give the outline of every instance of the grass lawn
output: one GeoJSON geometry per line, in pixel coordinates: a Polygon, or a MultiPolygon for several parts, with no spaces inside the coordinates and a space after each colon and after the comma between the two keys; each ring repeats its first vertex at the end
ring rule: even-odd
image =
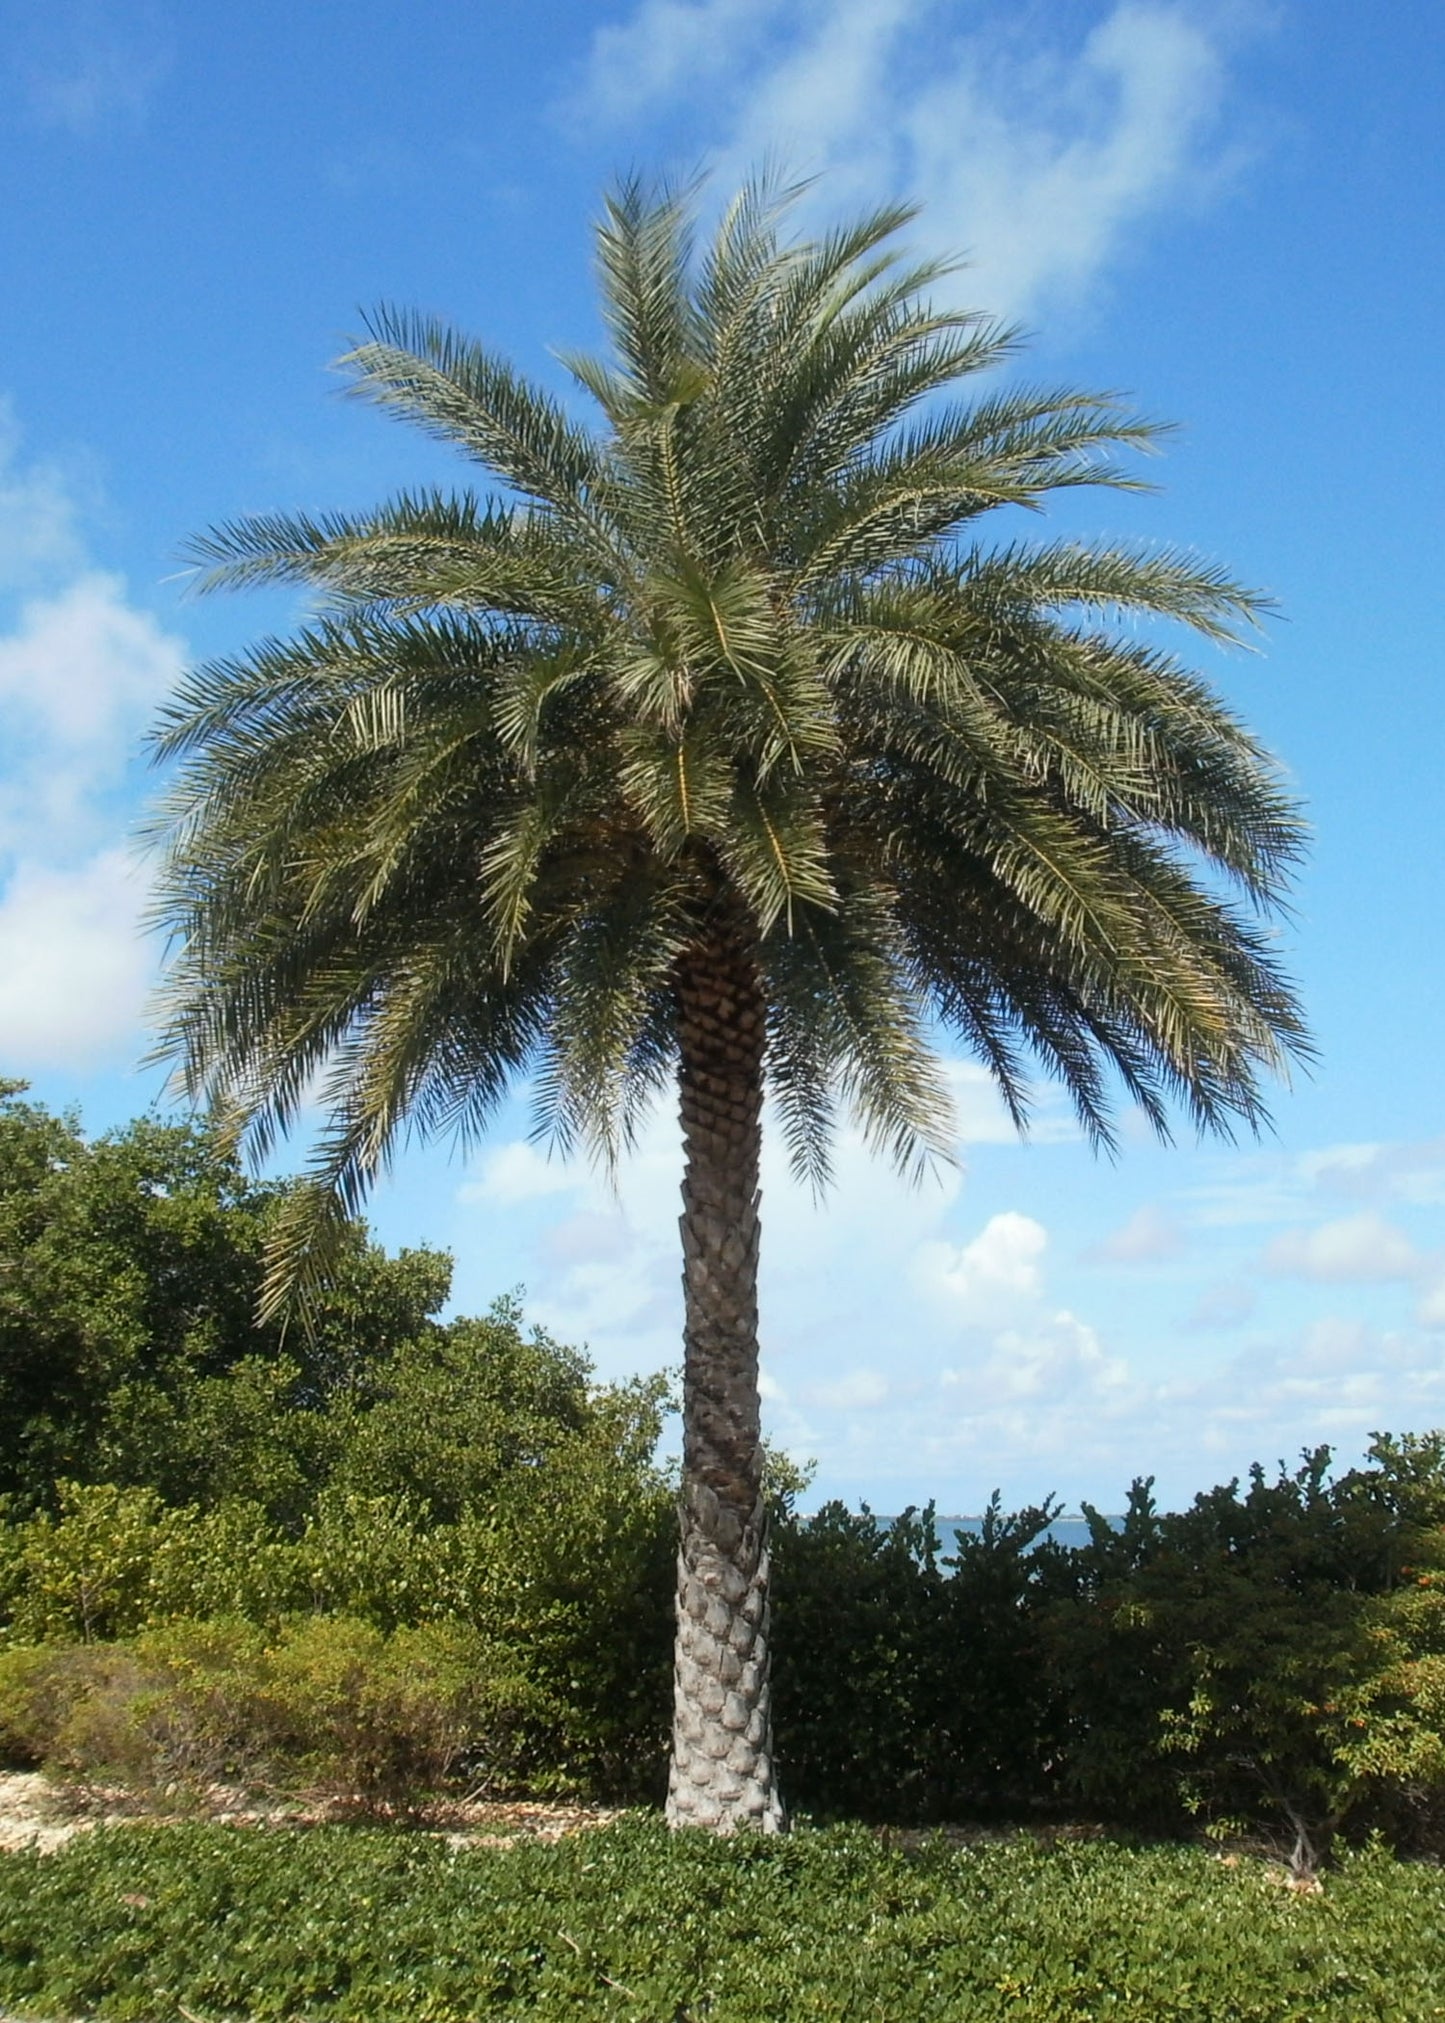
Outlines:
{"type": "Polygon", "coordinates": [[[1348,1859],[1317,1895],[1292,1893],[1258,1861],[1228,1865],[1203,1849],[1019,1837],[995,1844],[902,1851],[857,1828],[803,1829],[784,1840],[669,1838],[655,1820],[630,1819],[553,1844],[458,1848],[427,1834],[364,1828],[264,1830],[195,1824],[104,1828],[53,1852],[0,1855],[0,2010],[59,2018],[326,2018],[428,2023],[475,2017],[630,2018],[660,2023],[760,2023],[760,2019],[888,2019],[888,2023],[1047,2023],[1123,2017],[1196,2023],[1408,2023],[1445,2016],[1445,1874],[1373,1853],[1348,1859]]]}

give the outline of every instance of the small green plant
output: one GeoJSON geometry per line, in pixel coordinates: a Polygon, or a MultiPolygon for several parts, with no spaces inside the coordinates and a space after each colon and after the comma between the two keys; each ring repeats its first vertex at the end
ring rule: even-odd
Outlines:
{"type": "Polygon", "coordinates": [[[1377,1850],[1345,1860],[1321,1894],[1295,1893],[1261,1862],[1224,1863],[1205,1849],[1027,1835],[962,1848],[939,1841],[910,1854],[855,1827],[716,1842],[634,1818],[554,1844],[460,1849],[432,1836],[368,1828],[266,1831],[194,1826],[102,1830],[49,1855],[0,1855],[0,2008],[151,2023],[172,2016],[329,2019],[351,2023],[468,2023],[479,2017],[659,2019],[672,2023],[878,2023],[1070,2023],[1116,2016],[1181,2023],[1436,2023],[1445,2006],[1445,1882],[1438,1868],[1397,1863],[1377,1850]]]}

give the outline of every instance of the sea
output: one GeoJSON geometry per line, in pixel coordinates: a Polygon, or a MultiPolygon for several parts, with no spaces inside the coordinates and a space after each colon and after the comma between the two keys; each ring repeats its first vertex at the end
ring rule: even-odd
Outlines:
{"type": "MultiPolygon", "coordinates": [[[[1041,1536],[1069,1548],[1087,1545],[1090,1537],[1087,1521],[1080,1515],[1063,1514],[1053,1521],[1041,1536]]],[[[979,1534],[984,1522],[982,1516],[956,1515],[952,1516],[938,1516],[935,1520],[945,1556],[953,1552],[960,1534],[979,1534]]],[[[1120,1515],[1108,1515],[1105,1520],[1116,1529],[1121,1528],[1124,1520],[1120,1515]]]]}

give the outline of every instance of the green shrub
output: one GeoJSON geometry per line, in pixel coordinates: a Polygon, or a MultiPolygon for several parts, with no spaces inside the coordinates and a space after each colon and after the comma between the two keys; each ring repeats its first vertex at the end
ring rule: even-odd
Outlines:
{"type": "Polygon", "coordinates": [[[399,1624],[457,1614],[462,1601],[456,1572],[455,1528],[434,1526],[428,1506],[406,1493],[372,1496],[333,1487],[324,1492],[307,1524],[297,1552],[314,1610],[351,1615],[389,1631],[399,1624]]]}
{"type": "Polygon", "coordinates": [[[159,1542],[176,1523],[153,1490],[65,1482],[58,1485],[59,1516],[42,1513],[25,1526],[17,1555],[19,1579],[13,1579],[9,1633],[15,1641],[108,1639],[127,1634],[146,1620],[151,1604],[151,1570],[159,1542]]]}
{"type": "Polygon", "coordinates": [[[1322,1711],[1327,1721],[1336,1761],[1350,1781],[1357,1809],[1387,1830],[1397,1845],[1438,1851],[1445,1846],[1445,1524],[1417,1526],[1397,1585],[1361,1605],[1361,1627],[1370,1659],[1322,1711]]]}
{"type": "Polygon", "coordinates": [[[1005,1517],[994,1499],[978,1535],[961,1537],[954,1557],[942,1557],[933,1510],[906,1512],[890,1525],[831,1503],[810,1519],[784,1521],[774,1537],[776,1700],[780,1760],[792,1804],[814,1812],[902,1823],[1021,1813],[1045,1798],[1059,1720],[1033,1602],[1039,1567],[1032,1548],[1054,1514],[1048,1506],[1005,1517]]]}
{"type": "Polygon", "coordinates": [[[310,1617],[289,1623],[273,1638],[251,1624],[173,1622],[122,1644],[13,1649],[0,1654],[0,1753],[74,1779],[118,1781],[150,1794],[233,1782],[269,1789],[304,1788],[362,1807],[406,1807],[458,1778],[510,1787],[535,1749],[531,1734],[555,1715],[506,1654],[464,1626],[436,1624],[384,1634],[369,1624],[341,1617],[310,1617]]]}
{"type": "MultiPolygon", "coordinates": [[[[504,1298],[480,1319],[465,1318],[412,1335],[373,1374],[368,1395],[346,1410],[332,1480],[335,1487],[363,1497],[395,1498],[426,1505],[438,1523],[455,1523],[468,1511],[489,1508],[530,1473],[546,1468],[557,1447],[593,1430],[613,1393],[594,1391],[586,1357],[537,1331],[524,1334],[519,1306],[504,1298]]],[[[646,1467],[656,1438],[635,1461],[646,1467]]]]}
{"type": "Polygon", "coordinates": [[[210,1511],[165,1506],[154,1490],[105,1484],[61,1483],[56,1515],[44,1511],[22,1525],[0,1528],[6,1542],[0,1557],[6,1623],[0,1637],[16,1643],[111,1640],[171,1616],[229,1614],[265,1623],[303,1605],[308,1598],[305,1563],[294,1547],[273,1533],[259,1505],[230,1502],[210,1511]]]}
{"type": "MultiPolygon", "coordinates": [[[[115,1747],[110,1740],[97,1746],[94,1740],[110,1722],[110,1709],[127,1708],[157,1683],[128,1646],[116,1644],[16,1647],[0,1651],[0,1761],[30,1767],[45,1766],[62,1775],[86,1777],[108,1763],[115,1747]]],[[[134,1758],[128,1741],[121,1755],[134,1758]]]]}
{"type": "Polygon", "coordinates": [[[151,1487],[173,1505],[256,1498],[276,1521],[294,1528],[336,1459],[332,1428],[338,1409],[374,1396],[374,1375],[409,1339],[427,1332],[447,1295],[451,1260],[427,1250],[386,1257],[357,1220],[342,1230],[328,1289],[304,1338],[255,1321],[263,1245],[269,1224],[294,1183],[249,1180],[223,1130],[202,1123],[170,1124],[148,1117],[89,1141],[76,1120],[21,1101],[21,1085],[0,1081],[0,1251],[7,1265],[0,1287],[0,1489],[25,1510],[51,1508],[59,1479],[151,1487]]]}
{"type": "Polygon", "coordinates": [[[1291,1893],[1254,1862],[1228,1867],[1203,1850],[1017,1837],[1001,1844],[904,1853],[855,1828],[723,1841],[631,1820],[551,1846],[456,1849],[431,1836],[332,1827],[303,1834],[192,1826],[101,1831],[47,1856],[0,1855],[0,2007],[143,2022],[175,2016],[334,2019],[342,2023],[463,2023],[479,2017],[668,2019],[668,2023],[877,2023],[1075,2023],[1115,2016],[1184,2023],[1434,2023],[1445,2007],[1445,1882],[1436,1868],[1398,1865],[1377,1853],[1345,1862],[1321,1895],[1291,1893]]]}
{"type": "Polygon", "coordinates": [[[1373,1829],[1423,1831],[1445,1802],[1443,1707],[1431,1688],[1431,1653],[1445,1651],[1445,1627],[1406,1565],[1427,1562],[1445,1512],[1445,1444],[1435,1436],[1374,1442],[1366,1465],[1331,1480],[1327,1448],[1271,1480],[1261,1470],[1200,1496],[1187,1512],[1160,1515],[1145,1484],[1136,1484],[1122,1532],[1095,1521],[1089,1547],[1049,1558],[1044,1621],[1067,1729],[1065,1781],[1080,1802],[1096,1811],[1166,1827],[1191,1818],[1218,1832],[1273,1831],[1300,1867],[1314,1866],[1341,1830],[1357,1839],[1373,1829]]]}
{"type": "Polygon", "coordinates": [[[656,1382],[618,1387],[594,1399],[592,1426],[556,1447],[545,1466],[519,1471],[509,1495],[488,1512],[476,1511],[457,1528],[458,1567],[464,1616],[487,1627],[502,1644],[525,1653],[529,1675],[557,1711],[550,1758],[567,1783],[616,1798],[657,1798],[664,1788],[670,1728],[676,1517],[673,1489],[651,1464],[665,1392],[656,1382]]]}
{"type": "Polygon", "coordinates": [[[515,1761],[526,1754],[526,1730],[551,1711],[510,1660],[476,1632],[455,1624],[430,1624],[383,1634],[368,1624],[337,1618],[314,1618],[295,1627],[268,1655],[262,1696],[275,1746],[308,1786],[363,1805],[404,1806],[436,1792],[463,1771],[469,1783],[507,1786],[513,1779],[515,1761]]]}
{"type": "Polygon", "coordinates": [[[780,1774],[792,1805],[825,1815],[881,1819],[913,1817],[928,1763],[937,1756],[936,1738],[925,1733],[921,1706],[941,1669],[952,1679],[955,1654],[948,1649],[943,1575],[937,1564],[937,1538],[928,1515],[915,1533],[907,1519],[889,1529],[865,1510],[857,1515],[832,1502],[811,1518],[776,1525],[773,1536],[775,1708],[780,1774]]]}
{"type": "Polygon", "coordinates": [[[233,1498],[209,1509],[184,1508],[167,1510],[155,1540],[146,1597],[146,1623],[155,1624],[175,1618],[233,1618],[268,1627],[311,1604],[312,1594],[306,1557],[297,1544],[274,1528],[261,1504],[233,1498]]]}
{"type": "Polygon", "coordinates": [[[1445,1440],[1436,1435],[1374,1442],[1365,1465],[1332,1478],[1326,1449],[1269,1478],[1262,1469],[1200,1496],[1186,1512],[1159,1513],[1147,1482],[1135,1483],[1122,1526],[1090,1513],[1090,1542],[1071,1550],[1045,1540],[1050,1506],[1005,1516],[994,1501],[979,1532],[942,1560],[931,1511],[886,1525],[831,1505],[810,1520],[783,1519],[775,1534],[778,1751],[793,1803],[815,1811],[905,1823],[947,1818],[1082,1813],[1161,1831],[1264,1834],[1303,1871],[1318,1865],[1339,1833],[1356,1840],[1379,1828],[1404,1846],[1445,1847],[1445,1440]]]}

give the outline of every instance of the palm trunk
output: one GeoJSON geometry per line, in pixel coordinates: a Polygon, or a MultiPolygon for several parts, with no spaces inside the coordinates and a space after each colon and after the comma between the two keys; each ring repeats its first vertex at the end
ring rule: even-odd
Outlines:
{"type": "Polygon", "coordinates": [[[726,1832],[744,1824],[775,1832],[784,1825],[773,1765],[770,1697],[767,1521],[763,1496],[757,1339],[758,1191],[764,1044],[763,1009],[755,961],[745,940],[720,929],[708,943],[691,951],[679,975],[680,1103],[685,1153],[682,1218],[685,1305],[684,1422],[675,1657],[675,1709],[667,1821],[726,1832]]]}

